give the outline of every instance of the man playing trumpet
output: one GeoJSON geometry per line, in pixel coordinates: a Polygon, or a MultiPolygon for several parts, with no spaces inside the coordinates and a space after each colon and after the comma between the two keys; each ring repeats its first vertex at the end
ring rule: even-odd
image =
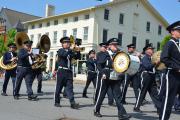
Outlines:
{"type": "Polygon", "coordinates": [[[58,50],[57,55],[58,56],[57,63],[58,67],[57,74],[57,80],[55,94],[55,102],[54,106],[57,107],[61,107],[60,104],[60,99],[59,95],[61,91],[64,86],[66,87],[66,92],[67,96],[69,99],[71,106],[72,109],[77,109],[79,108],[79,104],[76,103],[74,99],[73,86],[73,76],[72,67],[71,63],[72,59],[80,59],[81,55],[80,52],[80,48],[75,46],[76,47],[76,51],[72,51],[74,50],[70,49],[71,45],[70,42],[70,38],[68,37],[64,37],[60,39],[61,45],[62,43],[62,48],[58,50]]]}

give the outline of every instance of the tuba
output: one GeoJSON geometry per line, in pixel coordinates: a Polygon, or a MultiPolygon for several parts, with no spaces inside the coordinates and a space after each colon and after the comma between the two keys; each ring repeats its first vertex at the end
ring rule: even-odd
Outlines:
{"type": "Polygon", "coordinates": [[[3,62],[3,55],[0,59],[0,67],[5,70],[11,70],[15,68],[16,66],[17,68],[17,60],[15,60],[11,62],[10,63],[5,65],[3,62]]]}
{"type": "MultiPolygon", "coordinates": [[[[22,48],[23,44],[24,41],[30,38],[28,36],[25,32],[17,32],[15,36],[15,43],[17,47],[17,50],[22,48]]],[[[10,63],[5,65],[3,62],[3,55],[0,59],[0,67],[6,70],[11,70],[15,68],[16,66],[17,68],[17,60],[15,60],[11,62],[10,63]]]]}
{"type": "Polygon", "coordinates": [[[39,54],[33,56],[34,58],[34,63],[32,65],[32,69],[37,69],[43,66],[46,62],[47,55],[44,53],[47,53],[50,49],[51,44],[50,39],[47,35],[42,35],[42,36],[39,42],[37,43],[36,48],[40,49],[39,50],[39,54]]]}

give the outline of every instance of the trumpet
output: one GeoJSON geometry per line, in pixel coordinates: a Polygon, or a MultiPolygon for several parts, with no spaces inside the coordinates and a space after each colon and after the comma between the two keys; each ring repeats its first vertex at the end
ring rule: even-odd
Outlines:
{"type": "Polygon", "coordinates": [[[82,45],[82,39],[76,38],[75,40],[74,38],[71,34],[70,38],[70,42],[72,51],[77,52],[78,51],[82,52],[85,51],[85,47],[80,47],[78,46],[82,45]]]}

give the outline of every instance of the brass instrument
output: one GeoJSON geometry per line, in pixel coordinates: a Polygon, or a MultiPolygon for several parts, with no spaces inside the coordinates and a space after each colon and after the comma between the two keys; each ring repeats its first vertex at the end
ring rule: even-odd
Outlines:
{"type": "Polygon", "coordinates": [[[32,65],[32,69],[37,69],[41,67],[45,64],[47,56],[45,53],[47,53],[50,49],[51,44],[50,39],[47,35],[42,35],[42,36],[36,47],[37,48],[40,50],[40,54],[35,55],[33,56],[34,58],[34,63],[32,65]]]}
{"type": "MultiPolygon", "coordinates": [[[[17,47],[17,50],[22,48],[23,44],[24,41],[29,39],[28,35],[24,32],[17,32],[15,36],[15,43],[17,47]]],[[[17,59],[14,59],[13,61],[6,65],[3,63],[3,55],[0,59],[0,67],[6,70],[11,70],[15,68],[16,66],[17,68],[17,59]]]]}
{"type": "Polygon", "coordinates": [[[76,38],[75,40],[74,38],[71,34],[70,39],[71,48],[74,52],[75,51],[81,50],[79,51],[82,52],[85,50],[85,47],[76,47],[79,46],[82,44],[82,39],[76,38]]]}
{"type": "Polygon", "coordinates": [[[159,64],[158,64],[154,67],[158,70],[162,70],[167,68],[166,67],[164,63],[160,62],[161,51],[159,51],[155,52],[152,56],[152,62],[151,60],[152,64],[155,64],[159,62],[159,64]]]}
{"type": "Polygon", "coordinates": [[[17,65],[17,59],[14,60],[8,64],[5,65],[3,62],[3,55],[0,59],[0,67],[5,70],[10,70],[14,69],[17,65]]]}

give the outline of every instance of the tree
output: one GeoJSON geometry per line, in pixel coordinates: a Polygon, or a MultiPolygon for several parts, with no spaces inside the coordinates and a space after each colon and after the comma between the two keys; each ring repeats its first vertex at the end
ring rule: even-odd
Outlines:
{"type": "Polygon", "coordinates": [[[160,46],[160,50],[162,50],[164,46],[171,38],[171,36],[169,35],[167,36],[161,41],[160,46]]]}
{"type": "Polygon", "coordinates": [[[0,57],[6,52],[8,48],[7,49],[7,45],[10,43],[14,43],[16,41],[14,41],[16,33],[16,29],[11,29],[9,30],[8,30],[5,38],[7,39],[5,41],[4,39],[4,35],[0,35],[0,57]]]}

